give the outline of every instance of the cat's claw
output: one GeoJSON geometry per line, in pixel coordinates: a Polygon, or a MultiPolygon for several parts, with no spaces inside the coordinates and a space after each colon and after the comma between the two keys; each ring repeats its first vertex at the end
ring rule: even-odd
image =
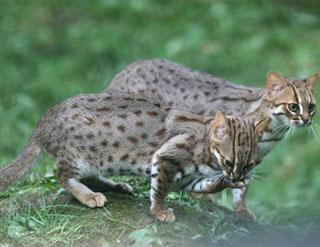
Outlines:
{"type": "Polygon", "coordinates": [[[166,210],[165,210],[154,212],[154,214],[158,220],[169,223],[173,223],[175,220],[175,216],[173,212],[174,211],[172,211],[168,209],[166,210]]]}
{"type": "Polygon", "coordinates": [[[104,205],[107,201],[106,197],[101,193],[95,193],[88,195],[86,199],[85,204],[86,205],[91,208],[101,207],[105,206],[104,205]]]}

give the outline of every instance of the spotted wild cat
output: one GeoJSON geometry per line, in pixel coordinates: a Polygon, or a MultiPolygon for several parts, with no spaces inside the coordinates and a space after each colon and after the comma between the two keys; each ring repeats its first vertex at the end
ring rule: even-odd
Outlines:
{"type": "MultiPolygon", "coordinates": [[[[109,86],[103,92],[117,91],[133,93],[150,97],[156,100],[161,104],[165,104],[174,109],[189,111],[204,116],[214,116],[218,110],[227,115],[247,117],[254,122],[269,116],[271,120],[261,140],[258,158],[259,164],[263,159],[284,136],[287,131],[291,127],[296,127],[309,126],[316,112],[316,102],[314,96],[314,89],[319,76],[317,72],[306,79],[301,80],[293,78],[282,77],[275,72],[268,73],[266,88],[260,88],[248,87],[232,83],[224,79],[206,73],[191,69],[168,60],[162,59],[151,59],[147,60],[139,60],[129,65],[116,75],[109,86]]],[[[235,210],[248,215],[254,218],[254,214],[246,208],[245,198],[248,187],[241,189],[233,189],[233,202],[235,210]]]]}
{"type": "Polygon", "coordinates": [[[160,220],[170,222],[174,221],[175,217],[172,211],[168,210],[165,204],[165,198],[171,187],[188,191],[201,192],[217,192],[227,187],[232,188],[241,188],[249,182],[250,171],[254,168],[257,159],[258,143],[269,120],[268,117],[254,124],[248,120],[235,117],[226,117],[219,111],[215,117],[202,117],[191,113],[173,110],[140,96],[116,94],[89,94],[72,97],[55,106],[46,112],[38,123],[25,150],[14,160],[0,171],[0,187],[5,187],[24,175],[43,149],[54,158],[58,166],[57,176],[62,185],[82,203],[90,207],[101,207],[106,203],[106,197],[101,193],[92,191],[85,184],[90,185],[103,190],[107,189],[128,192],[134,191],[127,183],[116,183],[110,179],[104,178],[115,174],[151,177],[151,213],[160,220]]]}

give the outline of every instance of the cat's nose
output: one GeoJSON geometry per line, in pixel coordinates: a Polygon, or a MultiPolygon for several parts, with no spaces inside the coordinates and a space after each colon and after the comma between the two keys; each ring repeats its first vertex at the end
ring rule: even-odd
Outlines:
{"type": "Polygon", "coordinates": [[[237,181],[241,178],[241,174],[236,172],[233,172],[232,175],[232,179],[233,181],[237,181]]]}
{"type": "Polygon", "coordinates": [[[310,120],[309,117],[302,117],[303,122],[304,124],[308,124],[310,120]]]}

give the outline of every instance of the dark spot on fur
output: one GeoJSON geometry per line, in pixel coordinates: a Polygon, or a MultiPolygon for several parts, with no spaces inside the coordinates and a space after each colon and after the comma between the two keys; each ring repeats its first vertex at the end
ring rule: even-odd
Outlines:
{"type": "Polygon", "coordinates": [[[136,137],[130,136],[127,138],[131,143],[135,144],[139,141],[138,140],[136,137]]]}
{"type": "Polygon", "coordinates": [[[105,147],[107,146],[107,141],[105,140],[103,140],[100,144],[105,147]]]}
{"type": "Polygon", "coordinates": [[[118,148],[120,144],[118,143],[120,142],[116,141],[112,144],[113,147],[118,148]]]}
{"type": "Polygon", "coordinates": [[[142,139],[147,139],[148,138],[148,134],[146,133],[142,133],[141,136],[142,139]]]}
{"type": "Polygon", "coordinates": [[[166,133],[166,128],[165,129],[164,127],[160,129],[154,134],[159,137],[163,137],[166,133]]]}
{"type": "Polygon", "coordinates": [[[210,92],[209,91],[205,91],[204,94],[207,98],[210,94],[210,92]]]}
{"type": "Polygon", "coordinates": [[[90,98],[86,100],[89,102],[95,102],[97,100],[94,98],[90,98]]]}
{"type": "Polygon", "coordinates": [[[196,94],[193,96],[194,100],[197,100],[199,96],[199,94],[196,94]]]}
{"type": "Polygon", "coordinates": [[[137,121],[136,124],[138,127],[143,127],[144,126],[144,122],[142,121],[137,121]]]}
{"type": "Polygon", "coordinates": [[[79,140],[84,138],[80,135],[75,135],[74,138],[79,140]]]}
{"type": "Polygon", "coordinates": [[[107,127],[110,127],[110,122],[108,121],[104,121],[102,124],[107,127]]]}
{"type": "Polygon", "coordinates": [[[153,116],[158,116],[158,112],[154,111],[149,111],[151,112],[147,112],[148,115],[153,116]]]}
{"type": "Polygon", "coordinates": [[[95,135],[91,132],[92,133],[88,133],[87,136],[88,139],[92,139],[94,136],[95,135]]]}
{"type": "Polygon", "coordinates": [[[145,92],[145,90],[141,89],[140,89],[136,91],[140,94],[144,94],[145,92]]]}
{"type": "Polygon", "coordinates": [[[176,147],[180,149],[186,149],[187,148],[186,144],[180,143],[175,144],[176,147]]]}
{"type": "Polygon", "coordinates": [[[125,109],[129,106],[127,105],[120,105],[119,108],[121,109],[125,109]]]}
{"type": "Polygon", "coordinates": [[[123,125],[118,125],[117,128],[120,132],[125,132],[125,126],[123,125]]]}
{"type": "Polygon", "coordinates": [[[157,147],[159,145],[155,142],[149,142],[148,144],[153,147],[157,147]]]}
{"type": "Polygon", "coordinates": [[[94,119],[93,119],[89,117],[85,117],[87,121],[84,122],[84,124],[89,125],[93,124],[95,122],[94,119]]]}
{"type": "Polygon", "coordinates": [[[147,100],[142,98],[138,98],[135,100],[142,102],[147,102],[147,100]]]}
{"type": "Polygon", "coordinates": [[[120,157],[120,161],[126,161],[128,159],[129,155],[127,152],[125,155],[124,153],[124,155],[120,157]]]}
{"type": "Polygon", "coordinates": [[[162,106],[158,103],[153,103],[154,105],[155,106],[159,108],[162,106]]]}
{"type": "Polygon", "coordinates": [[[113,157],[112,156],[108,156],[108,162],[113,162],[113,157]]]}
{"type": "Polygon", "coordinates": [[[77,119],[79,116],[79,114],[74,114],[72,117],[73,120],[77,119]]]}
{"type": "Polygon", "coordinates": [[[146,170],[146,174],[150,175],[151,173],[151,172],[150,168],[147,168],[146,170]]]}
{"type": "Polygon", "coordinates": [[[103,108],[98,108],[95,110],[100,111],[110,111],[111,109],[111,107],[101,107],[103,108]]]}
{"type": "Polygon", "coordinates": [[[73,109],[78,108],[78,105],[75,103],[71,105],[72,110],[73,109]]]}
{"type": "Polygon", "coordinates": [[[118,117],[120,117],[122,119],[126,119],[127,118],[127,114],[119,114],[118,117]]]}
{"type": "Polygon", "coordinates": [[[141,110],[135,110],[134,113],[139,116],[142,112],[141,110]]]}

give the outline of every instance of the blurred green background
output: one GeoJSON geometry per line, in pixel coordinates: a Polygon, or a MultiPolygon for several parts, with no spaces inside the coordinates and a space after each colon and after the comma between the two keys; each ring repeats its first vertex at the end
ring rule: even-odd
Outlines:
{"type": "MultiPolygon", "coordinates": [[[[137,59],[163,57],[196,69],[208,72],[235,82],[247,85],[264,87],[267,72],[273,70],[287,76],[303,78],[319,70],[320,46],[320,5],[315,1],[243,1],[176,0],[174,1],[148,0],[42,1],[0,1],[0,167],[9,162],[23,149],[36,123],[44,112],[55,104],[70,96],[81,93],[100,92],[123,67],[137,59]]],[[[271,153],[260,166],[257,173],[261,178],[253,181],[248,196],[248,206],[259,216],[259,221],[296,229],[302,224],[305,230],[316,227],[319,222],[320,188],[320,155],[319,151],[320,113],[313,123],[314,131],[307,129],[296,130],[271,153]]],[[[36,179],[54,168],[53,163],[47,156],[43,156],[28,177],[36,179]]],[[[220,204],[230,206],[231,196],[226,192],[219,200],[220,204]]],[[[316,93],[319,100],[319,84],[316,93]]]]}

